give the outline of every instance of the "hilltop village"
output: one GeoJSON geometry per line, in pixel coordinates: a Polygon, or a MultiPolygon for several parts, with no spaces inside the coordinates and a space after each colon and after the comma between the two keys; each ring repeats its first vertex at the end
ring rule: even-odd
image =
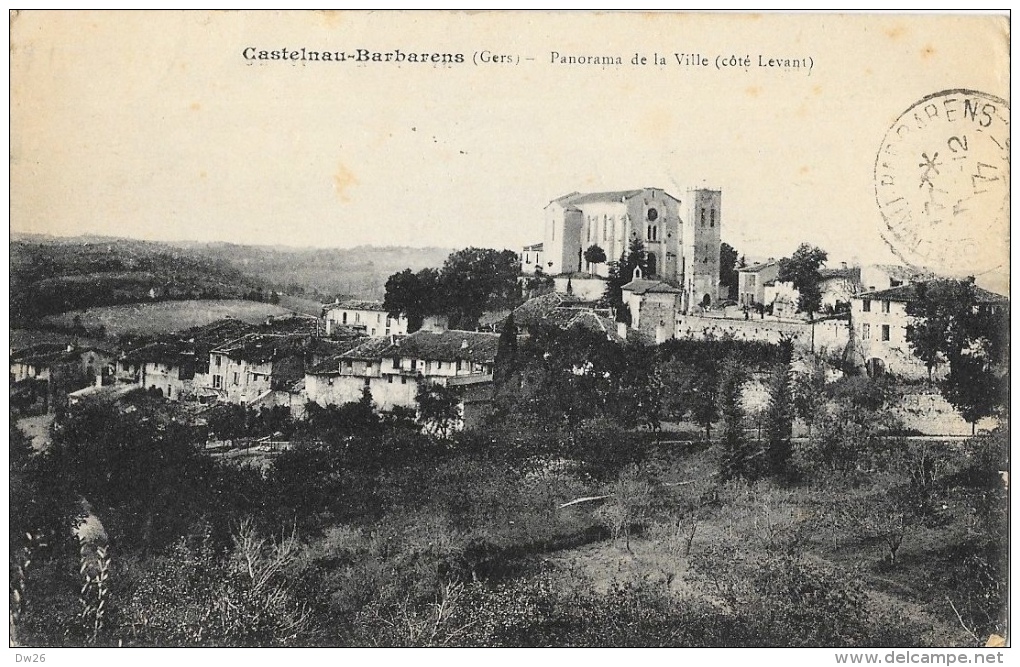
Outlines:
{"type": "MultiPolygon", "coordinates": [[[[525,246],[518,254],[518,305],[484,312],[471,330],[451,329],[446,314],[429,312],[409,327],[408,312],[395,311],[382,301],[340,300],[322,305],[319,317],[296,314],[272,317],[258,324],[232,318],[117,345],[37,344],[13,350],[9,361],[12,384],[35,383],[26,393],[46,403],[46,409],[90,399],[113,398],[139,388],[169,399],[205,406],[226,402],[253,408],[283,407],[300,417],[309,401],[323,407],[358,401],[367,390],[379,410],[416,409],[416,391],[424,383],[455,389],[460,399],[459,427],[481,424],[491,402],[499,336],[510,316],[518,334],[526,335],[529,325],[554,323],[563,328],[581,327],[604,334],[608,340],[653,346],[677,339],[729,339],[775,343],[790,341],[799,352],[833,356],[870,374],[892,373],[911,380],[929,376],[927,363],[912,352],[907,333],[917,316],[908,312],[925,284],[940,278],[930,271],[895,265],[827,266],[818,248],[811,261],[813,303],[805,303],[790,269],[783,277],[783,261],[772,258],[750,264],[722,242],[722,191],[695,188],[679,198],[658,187],[624,191],[568,194],[551,201],[545,209],[541,242],[525,246]]],[[[975,306],[992,312],[1006,309],[1007,298],[973,286],[975,306]]]]}
{"type": "Polygon", "coordinates": [[[773,259],[725,243],[723,191],[645,189],[565,194],[535,213],[534,241],[518,251],[470,248],[406,268],[387,276],[383,297],[303,290],[278,250],[155,248],[135,241],[12,241],[12,308],[20,325],[11,331],[11,643],[40,646],[1002,646],[1008,634],[1008,298],[918,267],[831,263],[826,250],[804,243],[773,259]],[[287,278],[270,282],[249,261],[287,278]]]}

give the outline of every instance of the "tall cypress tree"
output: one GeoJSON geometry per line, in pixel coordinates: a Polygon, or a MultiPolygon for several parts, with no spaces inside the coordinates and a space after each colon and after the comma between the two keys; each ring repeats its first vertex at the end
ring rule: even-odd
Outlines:
{"type": "Polygon", "coordinates": [[[792,455],[792,431],[793,423],[792,380],[789,363],[780,363],[773,370],[769,385],[769,399],[764,421],[765,451],[769,474],[778,477],[787,477],[790,472],[790,463],[792,455]]]}
{"type": "Polygon", "coordinates": [[[743,370],[735,363],[730,362],[725,365],[722,374],[719,398],[723,427],[721,446],[720,476],[725,481],[742,477],[748,479],[753,479],[750,446],[744,433],[743,422],[743,414],[740,404],[741,391],[744,380],[743,370]]]}
{"type": "Polygon", "coordinates": [[[498,342],[497,350],[494,362],[493,379],[496,390],[500,391],[515,371],[518,348],[517,337],[517,329],[512,311],[505,321],[498,342]]]}

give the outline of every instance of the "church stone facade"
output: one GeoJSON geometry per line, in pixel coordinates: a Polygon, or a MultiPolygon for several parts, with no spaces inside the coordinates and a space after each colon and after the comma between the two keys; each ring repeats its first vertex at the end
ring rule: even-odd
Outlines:
{"type": "Polygon", "coordinates": [[[721,190],[689,189],[681,200],[659,187],[622,191],[590,193],[572,193],[553,200],[546,206],[542,247],[542,264],[521,265],[532,273],[538,265],[546,275],[588,273],[604,277],[610,272],[608,262],[618,261],[634,238],[644,243],[648,266],[647,278],[665,281],[681,290],[681,306],[685,311],[693,306],[715,303],[718,294],[721,218],[721,190]],[[608,263],[590,264],[584,258],[585,251],[596,244],[605,251],[608,263]]]}

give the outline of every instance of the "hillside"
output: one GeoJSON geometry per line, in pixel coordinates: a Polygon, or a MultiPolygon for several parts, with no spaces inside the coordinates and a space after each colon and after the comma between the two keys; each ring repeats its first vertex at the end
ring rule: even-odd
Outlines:
{"type": "Polygon", "coordinates": [[[231,299],[268,300],[273,290],[281,294],[281,306],[313,314],[317,304],[341,296],[382,299],[387,276],[408,267],[415,269],[441,265],[450,251],[436,248],[364,247],[349,249],[322,249],[250,246],[226,243],[205,244],[192,242],[164,243],[118,238],[87,236],[64,238],[39,235],[11,235],[11,325],[28,326],[43,317],[71,310],[158,300],[231,299]]]}
{"type": "Polygon", "coordinates": [[[276,246],[249,246],[226,243],[208,244],[182,243],[176,245],[210,261],[227,260],[240,270],[260,276],[286,294],[320,296],[324,301],[340,295],[366,299],[383,299],[386,279],[392,274],[410,267],[414,272],[425,267],[440,267],[452,250],[444,248],[425,248],[361,246],[353,248],[291,248],[276,246]]]}

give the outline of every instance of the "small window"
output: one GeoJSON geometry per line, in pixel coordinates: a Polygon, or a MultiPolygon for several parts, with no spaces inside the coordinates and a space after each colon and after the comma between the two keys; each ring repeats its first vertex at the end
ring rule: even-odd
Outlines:
{"type": "Polygon", "coordinates": [[[222,357],[218,355],[217,355],[213,358],[215,358],[215,363],[216,367],[221,367],[222,357]]]}
{"type": "Polygon", "coordinates": [[[411,370],[416,370],[417,368],[417,359],[412,358],[410,366],[411,370]]]}
{"type": "Polygon", "coordinates": [[[703,206],[700,210],[700,218],[701,226],[704,227],[706,223],[706,210],[703,206]]]}
{"type": "Polygon", "coordinates": [[[388,383],[391,384],[393,383],[393,377],[392,375],[388,375],[387,378],[388,383]]]}
{"type": "Polygon", "coordinates": [[[345,360],[345,364],[348,369],[352,369],[353,367],[353,363],[351,360],[347,360],[346,362],[345,360]]]}
{"type": "Polygon", "coordinates": [[[870,339],[870,324],[866,323],[862,325],[862,337],[865,341],[870,339]]]}
{"type": "Polygon", "coordinates": [[[378,313],[377,316],[377,323],[381,323],[381,313],[378,313]]]}
{"type": "Polygon", "coordinates": [[[437,370],[441,370],[442,368],[442,363],[441,361],[437,361],[436,364],[436,368],[437,370]]]}
{"type": "Polygon", "coordinates": [[[716,220],[716,211],[713,207],[710,212],[710,227],[714,228],[716,220]]]}
{"type": "Polygon", "coordinates": [[[213,387],[218,389],[221,388],[222,384],[222,376],[218,375],[214,375],[213,378],[213,387]]]}
{"type": "Polygon", "coordinates": [[[342,324],[347,324],[348,313],[345,311],[343,311],[342,316],[342,324]]]}
{"type": "Polygon", "coordinates": [[[233,384],[235,385],[239,385],[239,373],[235,372],[233,375],[233,384]]]}
{"type": "Polygon", "coordinates": [[[862,303],[862,311],[865,312],[871,312],[871,303],[870,299],[864,299],[862,303]]]}
{"type": "Polygon", "coordinates": [[[401,384],[407,385],[406,384],[406,377],[402,376],[401,377],[401,384]]]}
{"type": "Polygon", "coordinates": [[[370,387],[370,378],[366,377],[364,380],[364,385],[366,388],[370,387]]]}
{"type": "Polygon", "coordinates": [[[882,332],[881,330],[882,341],[890,341],[890,325],[882,325],[882,332]]]}
{"type": "Polygon", "coordinates": [[[400,367],[400,358],[393,358],[392,361],[392,368],[395,369],[399,369],[400,367]]]}
{"type": "Polygon", "coordinates": [[[884,301],[881,301],[881,312],[886,314],[890,312],[890,301],[886,300],[882,300],[884,301]]]}

